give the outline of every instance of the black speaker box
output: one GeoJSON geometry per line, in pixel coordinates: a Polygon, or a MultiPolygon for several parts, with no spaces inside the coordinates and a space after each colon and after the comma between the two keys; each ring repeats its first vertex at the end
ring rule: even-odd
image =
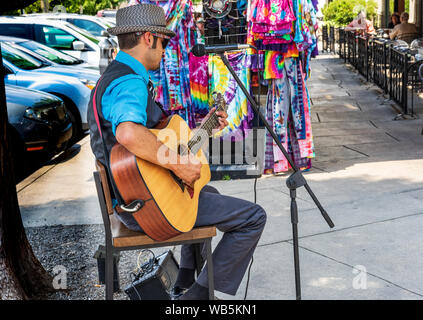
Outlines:
{"type": "Polygon", "coordinates": [[[179,270],[179,266],[173,255],[172,251],[170,250],[160,255],[155,258],[154,264],[150,270],[142,275],[139,279],[135,280],[124,289],[125,292],[131,300],[170,300],[171,298],[169,292],[176,280],[179,270]]]}

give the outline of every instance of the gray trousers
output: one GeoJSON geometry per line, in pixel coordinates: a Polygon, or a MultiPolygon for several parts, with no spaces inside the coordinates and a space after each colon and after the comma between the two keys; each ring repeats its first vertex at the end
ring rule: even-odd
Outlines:
{"type": "MultiPolygon", "coordinates": [[[[244,275],[258,242],[264,228],[266,220],[266,212],[258,205],[248,201],[232,197],[219,194],[217,190],[210,186],[205,186],[200,194],[197,218],[195,225],[196,227],[212,225],[216,225],[216,228],[224,234],[213,252],[213,263],[215,290],[232,295],[235,295],[244,275]]],[[[180,267],[192,269],[195,269],[195,259],[193,245],[183,245],[181,251],[181,256],[180,267]]],[[[208,287],[207,271],[207,267],[204,267],[197,279],[198,284],[204,287],[208,287]]]]}
{"type": "MultiPolygon", "coordinates": [[[[218,230],[223,232],[223,236],[213,251],[213,265],[215,290],[232,295],[235,295],[244,275],[264,228],[266,220],[266,212],[258,205],[248,201],[232,197],[219,194],[217,190],[210,186],[205,186],[200,193],[199,200],[199,205],[195,227],[215,225],[218,230]]],[[[193,245],[183,245],[181,249],[181,255],[180,268],[195,269],[196,265],[193,245]]],[[[132,216],[118,215],[121,221],[130,229],[136,231],[142,231],[132,216]]],[[[204,267],[197,279],[198,284],[204,287],[208,287],[207,267],[204,267]]]]}

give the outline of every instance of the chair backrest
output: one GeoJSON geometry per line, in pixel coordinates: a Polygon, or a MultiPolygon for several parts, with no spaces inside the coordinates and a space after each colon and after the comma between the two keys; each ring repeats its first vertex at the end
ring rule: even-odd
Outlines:
{"type": "Polygon", "coordinates": [[[411,44],[412,41],[420,37],[421,36],[417,33],[402,33],[404,34],[399,34],[396,38],[396,39],[405,41],[409,44],[411,44]]]}
{"type": "Polygon", "coordinates": [[[96,168],[100,176],[102,189],[104,195],[106,206],[107,212],[109,215],[113,214],[113,208],[110,190],[108,181],[107,172],[107,171],[103,164],[97,160],[96,161],[96,168]]]}

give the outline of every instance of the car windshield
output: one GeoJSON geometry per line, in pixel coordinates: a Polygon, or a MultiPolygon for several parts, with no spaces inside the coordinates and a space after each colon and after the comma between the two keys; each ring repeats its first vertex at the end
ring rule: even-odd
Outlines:
{"type": "Polygon", "coordinates": [[[85,37],[96,44],[100,43],[99,42],[99,41],[96,37],[84,30],[70,23],[68,23],[67,26],[85,37]]]}
{"type": "Polygon", "coordinates": [[[67,54],[61,52],[55,49],[33,41],[23,41],[18,43],[18,45],[30,50],[40,55],[49,60],[59,64],[68,65],[73,65],[82,63],[83,61],[67,54]]]}
{"type": "Polygon", "coordinates": [[[38,60],[23,52],[13,48],[4,43],[2,43],[1,47],[1,51],[3,58],[17,67],[21,69],[27,70],[31,70],[40,68],[46,66],[42,62],[38,60]]]}
{"type": "Polygon", "coordinates": [[[103,30],[105,30],[105,26],[104,28],[99,21],[95,19],[94,21],[86,19],[80,18],[82,19],[77,18],[73,18],[68,21],[80,28],[92,34],[97,37],[101,36],[103,30]]]}

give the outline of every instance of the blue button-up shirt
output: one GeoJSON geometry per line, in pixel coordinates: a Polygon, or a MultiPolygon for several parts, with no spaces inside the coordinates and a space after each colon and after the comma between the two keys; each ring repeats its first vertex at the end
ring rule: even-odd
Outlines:
{"type": "Polygon", "coordinates": [[[116,128],[120,123],[128,121],[141,124],[145,126],[147,121],[147,115],[146,111],[147,107],[148,90],[147,87],[149,79],[148,73],[143,64],[130,55],[120,50],[115,59],[117,61],[125,64],[131,67],[136,74],[129,74],[113,80],[108,87],[102,97],[102,107],[103,117],[108,121],[112,123],[113,134],[116,135],[116,128]]]}

